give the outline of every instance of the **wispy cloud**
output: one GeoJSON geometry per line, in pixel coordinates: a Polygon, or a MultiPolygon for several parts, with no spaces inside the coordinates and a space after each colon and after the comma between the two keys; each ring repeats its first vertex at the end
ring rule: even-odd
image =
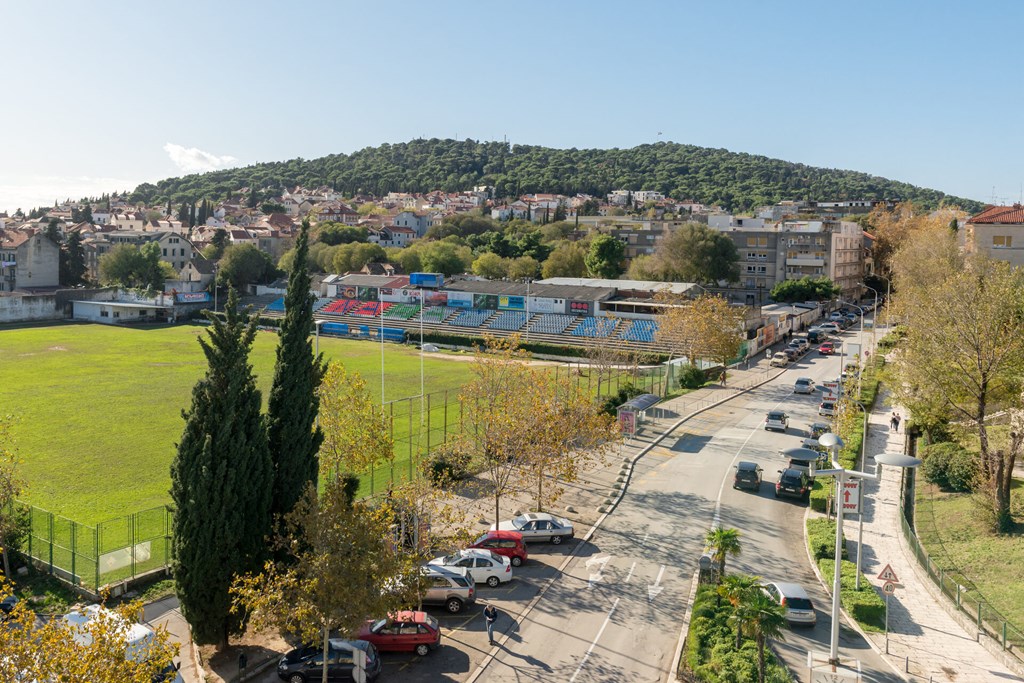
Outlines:
{"type": "Polygon", "coordinates": [[[218,156],[194,147],[189,148],[169,142],[163,148],[175,165],[184,173],[199,173],[206,172],[235,165],[240,162],[237,158],[230,156],[218,156]]]}

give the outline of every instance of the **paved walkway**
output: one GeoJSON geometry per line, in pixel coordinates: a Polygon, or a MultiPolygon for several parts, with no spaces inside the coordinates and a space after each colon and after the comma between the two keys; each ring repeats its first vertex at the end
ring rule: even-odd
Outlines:
{"type": "MultiPolygon", "coordinates": [[[[966,632],[933,596],[926,575],[916,573],[917,561],[902,535],[899,505],[901,469],[885,466],[881,481],[864,480],[865,508],[863,573],[878,587],[884,583],[876,578],[888,563],[901,581],[895,594],[889,601],[889,623],[888,650],[890,661],[912,681],[947,681],[959,683],[990,683],[994,681],[1024,681],[1013,673],[982,645],[975,640],[975,634],[966,632]]],[[[874,468],[874,455],[885,452],[904,453],[904,428],[908,413],[903,408],[884,406],[884,391],[870,416],[866,453],[868,471],[874,468]],[[904,418],[897,433],[889,429],[889,422],[894,410],[904,418]]],[[[853,559],[856,551],[857,521],[845,518],[844,529],[853,559]]],[[[880,652],[886,652],[886,637],[882,634],[866,634],[880,652]]]]}

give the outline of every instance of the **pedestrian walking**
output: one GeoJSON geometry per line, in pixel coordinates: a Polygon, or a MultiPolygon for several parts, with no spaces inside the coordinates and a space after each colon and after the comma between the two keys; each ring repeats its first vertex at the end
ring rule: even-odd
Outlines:
{"type": "Polygon", "coordinates": [[[488,635],[489,643],[493,645],[494,641],[493,633],[494,625],[498,615],[497,609],[492,605],[488,605],[483,611],[485,618],[486,631],[488,635]]]}
{"type": "Polygon", "coordinates": [[[889,427],[889,431],[891,431],[895,428],[896,422],[896,413],[893,413],[893,414],[890,419],[889,427]]]}
{"type": "Polygon", "coordinates": [[[897,413],[894,413],[893,419],[894,425],[894,431],[898,433],[901,420],[901,416],[897,413]]]}

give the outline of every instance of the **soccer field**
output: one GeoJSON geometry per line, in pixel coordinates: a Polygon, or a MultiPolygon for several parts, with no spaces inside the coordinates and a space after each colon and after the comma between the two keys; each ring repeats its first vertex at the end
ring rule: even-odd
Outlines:
{"type": "MultiPolygon", "coordinates": [[[[206,361],[195,338],[206,330],[202,325],[121,328],[102,325],[67,323],[0,329],[0,413],[17,415],[21,423],[14,429],[22,464],[20,472],[27,485],[25,501],[88,525],[121,515],[169,503],[169,467],[184,424],[180,412],[190,405],[192,387],[206,369],[206,361]]],[[[362,374],[373,396],[380,398],[381,346],[372,342],[320,337],[320,349],[328,360],[335,360],[362,374]]],[[[420,394],[420,355],[416,348],[385,344],[385,398],[387,402],[420,394]]],[[[425,363],[425,384],[427,393],[458,389],[469,379],[470,363],[429,354],[425,363]]],[[[250,358],[266,405],[273,374],[277,335],[271,332],[259,333],[250,358]]]]}

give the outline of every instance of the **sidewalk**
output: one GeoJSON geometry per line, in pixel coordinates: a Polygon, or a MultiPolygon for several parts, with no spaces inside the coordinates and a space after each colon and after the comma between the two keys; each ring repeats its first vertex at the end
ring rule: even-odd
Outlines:
{"type": "MultiPolygon", "coordinates": [[[[1013,673],[958,623],[934,597],[927,577],[916,572],[917,561],[902,535],[899,502],[901,469],[885,466],[881,480],[864,479],[863,573],[879,590],[883,582],[875,578],[889,564],[900,580],[895,595],[889,599],[888,659],[912,681],[954,681],[958,683],[980,683],[1024,680],[1013,673]]],[[[904,453],[904,428],[908,412],[902,408],[882,405],[887,392],[883,391],[874,410],[870,415],[866,450],[866,470],[872,471],[876,453],[904,453]],[[894,410],[905,418],[898,433],[889,430],[889,421],[894,410]]],[[[843,525],[852,560],[856,557],[857,522],[846,518],[843,525]]],[[[887,653],[885,634],[867,633],[867,637],[879,652],[887,653]]]]}

